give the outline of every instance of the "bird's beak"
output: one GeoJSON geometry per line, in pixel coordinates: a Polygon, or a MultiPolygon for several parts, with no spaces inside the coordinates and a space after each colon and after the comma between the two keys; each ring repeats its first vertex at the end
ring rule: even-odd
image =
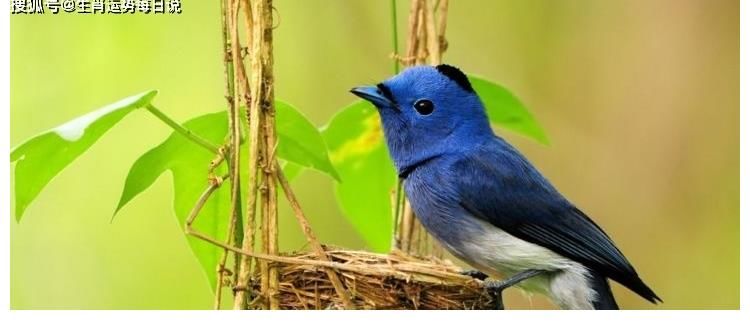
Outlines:
{"type": "Polygon", "coordinates": [[[375,86],[360,86],[360,87],[351,88],[350,92],[372,103],[377,107],[387,107],[397,109],[395,105],[391,100],[384,96],[383,92],[379,88],[375,86]]]}

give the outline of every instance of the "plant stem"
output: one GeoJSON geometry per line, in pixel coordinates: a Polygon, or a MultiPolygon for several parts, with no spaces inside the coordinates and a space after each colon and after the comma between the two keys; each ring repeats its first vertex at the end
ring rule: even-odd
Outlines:
{"type": "MultiPolygon", "coordinates": [[[[272,14],[272,0],[254,0],[258,3],[257,8],[258,17],[255,21],[259,23],[255,27],[255,31],[263,34],[257,38],[262,42],[256,50],[261,69],[260,75],[256,76],[260,82],[260,93],[257,97],[260,102],[262,114],[262,131],[261,135],[264,140],[262,146],[263,163],[262,168],[264,188],[261,196],[263,213],[262,220],[265,231],[263,235],[265,252],[274,255],[278,254],[278,226],[277,187],[275,183],[276,158],[274,149],[277,147],[274,100],[273,51],[272,14]]],[[[272,264],[266,264],[267,278],[262,282],[267,284],[267,297],[269,309],[279,309],[280,305],[278,297],[279,287],[278,268],[272,264]]]]}
{"type": "Polygon", "coordinates": [[[195,134],[178,123],[169,117],[157,108],[151,104],[146,105],[147,110],[154,115],[163,122],[169,126],[175,131],[184,136],[193,142],[208,150],[213,154],[217,154],[219,151],[217,146],[201,137],[195,134]]]}
{"type": "Polygon", "coordinates": [[[400,232],[401,207],[402,203],[403,195],[403,180],[397,177],[397,182],[394,194],[393,205],[394,210],[393,215],[392,240],[391,249],[401,249],[400,232]]]}
{"type": "MultiPolygon", "coordinates": [[[[227,271],[226,266],[229,250],[225,248],[222,251],[217,268],[217,280],[214,307],[215,310],[221,309],[222,293],[224,282],[224,276],[227,271]]],[[[232,213],[226,236],[226,245],[231,245],[238,246],[232,242],[237,242],[237,238],[233,235],[237,224],[242,224],[242,222],[238,220],[238,213],[241,213],[241,204],[240,197],[238,197],[235,202],[234,209],[239,211],[232,213]]]]}
{"type": "Polygon", "coordinates": [[[407,39],[407,44],[406,55],[404,65],[406,66],[410,66],[415,64],[417,60],[419,48],[419,29],[420,13],[422,1],[418,0],[412,0],[409,17],[409,31],[407,39]]]}
{"type": "MultiPolygon", "coordinates": [[[[317,254],[321,261],[327,262],[331,261],[322,245],[319,242],[314,234],[310,225],[303,211],[292,190],[290,185],[278,163],[273,159],[274,165],[276,172],[276,177],[289,203],[308,242],[312,248],[313,252],[317,254]]],[[[336,273],[331,269],[325,269],[330,281],[341,300],[345,308],[350,309],[355,308],[343,284],[336,273]]]]}
{"type": "MultiPolygon", "coordinates": [[[[240,97],[240,87],[236,80],[236,75],[233,75],[233,80],[227,82],[227,87],[232,87],[232,97],[228,111],[229,137],[230,141],[229,156],[229,167],[231,187],[230,217],[226,240],[228,246],[233,240],[233,235],[234,229],[241,215],[240,184],[240,144],[241,134],[239,110],[238,104],[240,97]]],[[[231,27],[232,31],[231,35],[231,58],[232,68],[237,68],[240,64],[239,41],[236,33],[237,27],[237,20],[239,9],[239,1],[235,0],[225,7],[228,11],[225,12],[230,19],[226,24],[231,27]]],[[[218,279],[223,280],[223,273],[226,262],[228,250],[224,249],[218,267],[218,271],[223,272],[218,274],[218,279]]],[[[220,307],[221,299],[220,291],[217,291],[215,305],[216,308],[220,307]]],[[[220,290],[223,283],[219,282],[217,287],[220,290]]]]}
{"type": "MultiPolygon", "coordinates": [[[[260,191],[257,183],[268,177],[264,173],[259,175],[260,155],[263,155],[260,142],[265,141],[261,132],[261,123],[265,121],[263,107],[264,101],[273,104],[273,95],[265,95],[263,80],[268,79],[272,80],[272,62],[264,62],[264,56],[268,59],[271,55],[271,40],[266,40],[270,35],[265,32],[271,29],[271,4],[263,0],[242,0],[246,7],[243,12],[245,16],[250,60],[250,69],[246,72],[242,63],[238,68],[240,79],[249,95],[246,100],[248,115],[248,144],[249,150],[248,161],[249,169],[248,173],[247,222],[243,245],[243,250],[253,250],[255,221],[258,196],[262,197],[266,194],[260,191]],[[251,74],[251,83],[248,85],[247,72],[251,74]]],[[[252,256],[243,256],[240,262],[240,269],[237,286],[241,288],[246,288],[252,275],[252,256]]],[[[269,277],[267,260],[259,263],[261,282],[261,295],[267,296],[267,285],[263,285],[269,277]]],[[[238,291],[233,305],[235,309],[242,309],[246,308],[247,289],[238,291]]],[[[261,235],[268,234],[263,226],[265,222],[261,220],[261,235]]],[[[262,251],[267,247],[265,239],[261,246],[262,251]]],[[[259,209],[263,212],[265,206],[262,204],[259,209]]],[[[272,89],[272,84],[267,86],[272,89]]]]}
{"type": "Polygon", "coordinates": [[[400,70],[400,60],[398,57],[399,52],[398,41],[398,36],[397,15],[396,0],[391,0],[391,18],[392,34],[392,38],[394,58],[394,74],[398,74],[400,70]]]}
{"type": "Polygon", "coordinates": [[[438,36],[434,11],[434,1],[429,1],[424,8],[424,23],[426,35],[425,36],[426,46],[428,53],[429,64],[434,66],[440,64],[441,59],[440,42],[438,36]]]}
{"type": "Polygon", "coordinates": [[[448,0],[439,0],[437,7],[438,14],[437,25],[438,40],[440,44],[440,52],[441,56],[446,51],[448,45],[445,36],[446,32],[447,20],[448,0]]]}
{"type": "MultiPolygon", "coordinates": [[[[227,33],[227,6],[225,0],[219,0],[220,3],[221,19],[222,26],[221,31],[222,35],[221,44],[223,56],[222,57],[222,62],[224,66],[225,82],[225,97],[228,103],[228,129],[229,139],[233,142],[231,135],[233,131],[232,125],[234,124],[233,116],[233,111],[236,101],[233,95],[234,87],[233,80],[233,64],[229,49],[227,33]]],[[[223,249],[217,268],[217,280],[214,304],[214,309],[221,309],[221,304],[228,251],[227,249],[223,249]]],[[[232,209],[230,222],[228,226],[227,239],[227,244],[232,243],[232,231],[236,231],[237,219],[232,209]]],[[[231,151],[227,159],[230,174],[232,172],[232,165],[233,163],[231,151]]],[[[239,254],[235,254],[235,261],[239,258],[239,254]]],[[[239,224],[241,228],[242,223],[240,220],[239,224]]],[[[234,275],[236,279],[236,268],[234,275]]]]}

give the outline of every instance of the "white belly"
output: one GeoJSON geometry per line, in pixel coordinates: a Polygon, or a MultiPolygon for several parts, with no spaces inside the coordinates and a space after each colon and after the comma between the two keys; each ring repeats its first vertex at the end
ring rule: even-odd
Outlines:
{"type": "Polygon", "coordinates": [[[477,219],[469,219],[481,225],[479,230],[473,229],[468,234],[468,239],[460,245],[443,243],[449,251],[475,268],[495,278],[502,278],[510,276],[525,270],[536,269],[549,271],[549,275],[538,275],[517,285],[528,292],[538,292],[549,296],[559,305],[564,308],[581,309],[589,309],[593,307],[591,302],[597,293],[590,287],[588,279],[589,273],[587,269],[579,263],[564,257],[544,247],[517,238],[487,222],[477,219]]]}

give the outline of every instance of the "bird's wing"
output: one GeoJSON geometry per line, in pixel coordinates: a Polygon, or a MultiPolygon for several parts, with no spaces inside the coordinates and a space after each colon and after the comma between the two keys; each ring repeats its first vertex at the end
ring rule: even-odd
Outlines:
{"type": "Polygon", "coordinates": [[[533,167],[527,160],[508,145],[496,145],[463,157],[452,164],[450,172],[462,207],[471,214],[494,225],[513,236],[549,249],[554,252],[578,262],[603,275],[611,278],[629,288],[651,302],[659,299],[651,289],[643,283],[631,265],[601,228],[557,192],[533,167]]]}

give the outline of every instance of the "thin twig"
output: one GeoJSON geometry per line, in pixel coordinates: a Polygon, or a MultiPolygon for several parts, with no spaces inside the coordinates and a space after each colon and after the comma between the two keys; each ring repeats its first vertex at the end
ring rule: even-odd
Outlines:
{"type": "MultiPolygon", "coordinates": [[[[233,169],[237,164],[239,160],[236,156],[235,140],[236,112],[237,108],[236,103],[234,77],[234,68],[232,52],[230,48],[231,41],[228,38],[227,28],[230,6],[227,6],[224,0],[219,0],[220,4],[222,25],[222,41],[223,61],[225,77],[225,95],[228,105],[228,130],[230,137],[229,156],[229,171],[232,176],[237,176],[233,169]]],[[[221,303],[228,250],[224,248],[216,268],[217,276],[216,290],[214,301],[214,309],[221,309],[221,303]]],[[[227,244],[231,243],[234,230],[237,223],[237,206],[236,191],[232,188],[232,209],[230,213],[230,219],[227,231],[227,244]]],[[[235,179],[231,178],[233,184],[235,179]]]]}
{"type": "Polygon", "coordinates": [[[416,60],[418,65],[422,65],[426,63],[426,59],[428,58],[429,54],[427,47],[426,38],[426,12],[430,10],[427,6],[426,0],[421,0],[420,12],[418,16],[418,35],[417,39],[418,43],[416,60]]]}
{"type": "Polygon", "coordinates": [[[447,23],[448,5],[448,0],[438,0],[439,2],[437,6],[438,15],[437,20],[437,29],[438,39],[440,46],[440,55],[446,51],[448,46],[447,40],[445,36],[446,32],[447,23]]]}
{"type": "MultiPolygon", "coordinates": [[[[278,163],[275,164],[276,170],[278,180],[295,215],[309,243],[313,250],[321,259],[321,260],[330,261],[324,249],[315,236],[310,225],[285,176],[278,163]]],[[[335,272],[330,269],[325,269],[336,291],[346,308],[353,308],[349,295],[335,272]]]]}
{"type": "Polygon", "coordinates": [[[416,61],[417,54],[418,48],[418,40],[419,14],[422,2],[421,0],[412,0],[410,11],[409,20],[409,28],[406,58],[405,59],[405,65],[408,66],[414,65],[416,61]]]}
{"type": "MultiPolygon", "coordinates": [[[[260,193],[260,222],[261,244],[261,253],[268,253],[269,247],[268,210],[268,177],[263,173],[265,165],[265,149],[265,129],[262,128],[260,139],[260,151],[261,157],[259,161],[259,166],[261,171],[260,178],[259,195],[260,193]]],[[[269,280],[270,278],[268,262],[264,260],[260,260],[260,280],[261,294],[264,298],[266,304],[265,308],[270,309],[269,292],[269,280]]],[[[261,114],[262,119],[266,114],[261,114]]]]}
{"type": "MultiPolygon", "coordinates": [[[[399,54],[398,32],[397,15],[396,0],[391,0],[391,18],[392,32],[393,54],[399,54]]],[[[400,71],[399,65],[400,65],[398,57],[394,57],[394,75],[400,71]]]]}
{"type": "Polygon", "coordinates": [[[392,195],[393,217],[392,240],[392,249],[401,249],[401,238],[399,234],[400,222],[401,218],[403,193],[403,179],[397,179],[397,184],[395,190],[392,195]]]}
{"type": "Polygon", "coordinates": [[[228,176],[224,175],[226,176],[216,178],[210,181],[209,185],[200,196],[198,200],[189,214],[185,222],[186,226],[188,227],[192,226],[193,223],[199,213],[209,198],[218,187],[225,181],[228,176]]]}
{"type": "MultiPolygon", "coordinates": [[[[227,242],[231,242],[235,224],[241,215],[241,211],[239,207],[240,201],[240,145],[241,133],[238,101],[240,100],[242,85],[240,81],[242,78],[235,72],[232,83],[233,91],[233,99],[232,106],[229,110],[230,142],[231,145],[229,158],[231,162],[230,167],[231,192],[229,233],[227,238],[227,242]]],[[[239,42],[237,21],[239,10],[239,0],[230,1],[231,6],[228,6],[227,24],[230,28],[229,33],[230,37],[232,64],[236,71],[241,65],[241,46],[239,42]]],[[[226,257],[225,253],[221,263],[225,263],[226,257]]]]}
{"type": "Polygon", "coordinates": [[[163,122],[169,126],[175,131],[189,139],[214,154],[218,154],[218,147],[212,143],[197,135],[196,135],[191,131],[187,129],[169,117],[153,105],[149,103],[146,107],[147,110],[163,122]]]}
{"type": "Polygon", "coordinates": [[[365,266],[346,264],[327,260],[304,259],[277,255],[273,255],[249,251],[230,246],[223,243],[191,228],[186,228],[186,234],[190,235],[220,247],[226,248],[234,252],[250,257],[279,263],[305,265],[325,268],[326,269],[335,269],[354,272],[364,274],[384,276],[393,276],[401,278],[406,278],[413,274],[420,274],[429,276],[440,277],[453,280],[463,280],[467,282],[475,280],[469,276],[463,275],[459,273],[432,269],[423,267],[416,267],[405,264],[369,264],[365,266]]]}
{"type": "Polygon", "coordinates": [[[424,17],[426,36],[425,34],[426,44],[430,65],[436,65],[440,64],[441,53],[440,52],[440,44],[438,38],[438,34],[436,30],[436,25],[434,11],[433,12],[434,4],[434,0],[428,0],[429,4],[423,7],[424,9],[424,17]]]}

